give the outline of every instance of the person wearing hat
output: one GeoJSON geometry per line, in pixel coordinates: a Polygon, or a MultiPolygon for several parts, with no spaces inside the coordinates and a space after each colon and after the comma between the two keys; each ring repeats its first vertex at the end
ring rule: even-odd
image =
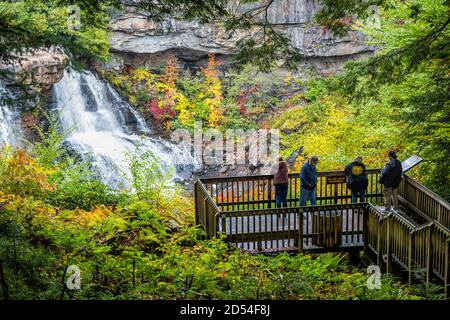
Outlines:
{"type": "Polygon", "coordinates": [[[362,161],[362,156],[356,156],[353,160],[353,162],[349,163],[345,168],[345,174],[347,178],[347,186],[351,191],[351,199],[352,203],[357,203],[358,197],[361,203],[365,201],[365,195],[368,184],[368,179],[367,175],[366,168],[362,161]]]}
{"type": "Polygon", "coordinates": [[[316,205],[316,195],[317,177],[318,175],[316,166],[318,162],[318,156],[313,156],[308,159],[306,163],[302,167],[300,173],[300,206],[306,206],[307,201],[310,200],[310,205],[316,205]]]}
{"type": "Polygon", "coordinates": [[[403,171],[401,162],[397,158],[397,154],[393,151],[388,152],[389,161],[381,171],[379,181],[384,187],[383,191],[385,199],[385,207],[384,212],[390,212],[392,204],[394,210],[399,210],[398,197],[398,189],[400,184],[403,171]]]}

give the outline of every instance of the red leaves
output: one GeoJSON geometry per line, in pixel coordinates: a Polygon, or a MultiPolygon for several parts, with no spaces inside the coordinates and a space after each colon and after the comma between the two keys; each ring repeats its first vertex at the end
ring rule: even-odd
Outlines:
{"type": "Polygon", "coordinates": [[[171,95],[169,89],[165,89],[163,100],[161,101],[156,98],[150,100],[147,106],[148,111],[150,112],[154,119],[161,123],[165,121],[174,117],[176,112],[172,109],[175,105],[175,102],[171,95]]]}
{"type": "Polygon", "coordinates": [[[240,114],[243,115],[246,113],[245,102],[248,96],[258,91],[259,90],[258,87],[250,87],[252,88],[248,88],[240,93],[237,104],[239,108],[240,114]]]}
{"type": "Polygon", "coordinates": [[[154,98],[155,99],[151,99],[147,107],[149,111],[155,120],[160,121],[161,121],[161,118],[164,112],[164,109],[159,107],[159,103],[158,99],[154,98]]]}

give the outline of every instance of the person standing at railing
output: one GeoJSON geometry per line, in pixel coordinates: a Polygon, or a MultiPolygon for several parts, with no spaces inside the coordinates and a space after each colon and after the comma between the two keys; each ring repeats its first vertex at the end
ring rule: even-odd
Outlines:
{"type": "Polygon", "coordinates": [[[300,182],[301,180],[300,189],[300,206],[306,206],[307,201],[310,200],[310,205],[316,205],[316,193],[317,179],[318,175],[316,166],[318,162],[318,156],[313,156],[308,159],[306,163],[302,167],[300,173],[300,182]]]}
{"type": "Polygon", "coordinates": [[[365,202],[365,198],[366,190],[368,186],[368,179],[367,175],[366,168],[362,161],[362,156],[356,156],[353,161],[345,167],[345,174],[347,178],[347,186],[351,191],[351,199],[352,203],[357,203],[358,197],[361,202],[365,202]]]}
{"type": "Polygon", "coordinates": [[[283,207],[287,207],[287,203],[288,181],[288,173],[287,162],[281,157],[279,157],[278,162],[272,169],[272,173],[274,173],[275,196],[276,208],[283,207]]]}
{"type": "Polygon", "coordinates": [[[383,191],[385,199],[385,212],[390,212],[392,204],[394,210],[399,210],[398,197],[398,190],[401,180],[403,170],[401,162],[397,158],[397,154],[393,151],[388,152],[389,161],[381,171],[379,182],[385,186],[383,191]]]}

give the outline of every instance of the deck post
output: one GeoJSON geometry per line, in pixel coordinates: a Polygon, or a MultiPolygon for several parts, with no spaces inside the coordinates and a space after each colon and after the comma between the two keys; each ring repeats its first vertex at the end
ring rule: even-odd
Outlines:
{"type": "Polygon", "coordinates": [[[297,212],[293,214],[298,214],[298,226],[299,224],[298,231],[298,238],[296,239],[296,243],[293,244],[296,246],[297,246],[299,252],[303,252],[303,211],[302,209],[298,209],[298,212],[297,212]]]}
{"type": "Polygon", "coordinates": [[[363,209],[363,235],[364,251],[367,255],[368,251],[369,253],[368,248],[368,213],[369,215],[368,209],[369,211],[367,204],[363,209]]]}
{"type": "Polygon", "coordinates": [[[219,216],[215,211],[214,213],[214,224],[213,228],[214,232],[214,236],[218,236],[217,235],[219,232],[219,216]]]}
{"type": "Polygon", "coordinates": [[[210,238],[211,238],[209,226],[209,222],[207,218],[207,198],[204,198],[203,203],[203,216],[204,226],[209,237],[210,238]]]}
{"type": "Polygon", "coordinates": [[[195,181],[194,186],[194,194],[195,212],[195,224],[198,225],[200,224],[199,214],[198,201],[198,189],[197,191],[198,185],[198,181],[195,181]]]}
{"type": "Polygon", "coordinates": [[[377,253],[376,251],[377,257],[377,264],[380,268],[381,266],[382,255],[381,246],[381,233],[383,222],[384,224],[383,220],[382,220],[377,217],[377,219],[376,217],[378,223],[377,226],[377,243],[376,247],[377,253]]]}
{"type": "Polygon", "coordinates": [[[408,254],[408,283],[409,287],[411,287],[412,275],[412,244],[413,234],[414,233],[410,232],[409,237],[408,254]]]}
{"type": "Polygon", "coordinates": [[[359,250],[357,249],[350,249],[348,252],[348,259],[350,264],[356,265],[360,263],[361,261],[359,254],[359,250]]]}
{"type": "Polygon", "coordinates": [[[444,277],[444,293],[446,299],[448,295],[448,290],[449,282],[448,284],[449,270],[449,241],[448,239],[445,243],[445,257],[444,262],[445,260],[444,277]]]}
{"type": "Polygon", "coordinates": [[[427,229],[427,249],[426,256],[426,284],[427,288],[429,287],[430,271],[430,255],[432,242],[431,241],[431,227],[433,226],[429,226],[427,229]]]}
{"type": "Polygon", "coordinates": [[[387,250],[386,273],[391,273],[391,253],[390,234],[390,227],[389,218],[386,219],[387,225],[386,230],[387,228],[386,234],[387,250]]]}
{"type": "Polygon", "coordinates": [[[338,204],[338,184],[334,184],[334,204],[338,204]]]}
{"type": "Polygon", "coordinates": [[[268,208],[271,208],[272,207],[271,204],[272,187],[272,182],[270,178],[268,181],[268,208]]]}

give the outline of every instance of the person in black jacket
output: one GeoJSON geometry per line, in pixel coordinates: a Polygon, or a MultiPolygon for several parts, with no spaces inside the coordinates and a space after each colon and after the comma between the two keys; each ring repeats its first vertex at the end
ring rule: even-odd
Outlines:
{"type": "Polygon", "coordinates": [[[400,184],[403,171],[401,162],[397,158],[397,154],[393,150],[388,153],[389,161],[381,171],[379,182],[385,186],[383,191],[385,199],[385,212],[391,211],[392,204],[394,210],[399,210],[398,199],[398,188],[400,184]]]}
{"type": "Polygon", "coordinates": [[[356,156],[353,161],[345,167],[345,174],[347,178],[347,186],[351,191],[351,195],[352,203],[356,203],[359,197],[360,202],[365,202],[365,195],[368,184],[368,179],[365,165],[363,164],[361,156],[356,156]]]}

